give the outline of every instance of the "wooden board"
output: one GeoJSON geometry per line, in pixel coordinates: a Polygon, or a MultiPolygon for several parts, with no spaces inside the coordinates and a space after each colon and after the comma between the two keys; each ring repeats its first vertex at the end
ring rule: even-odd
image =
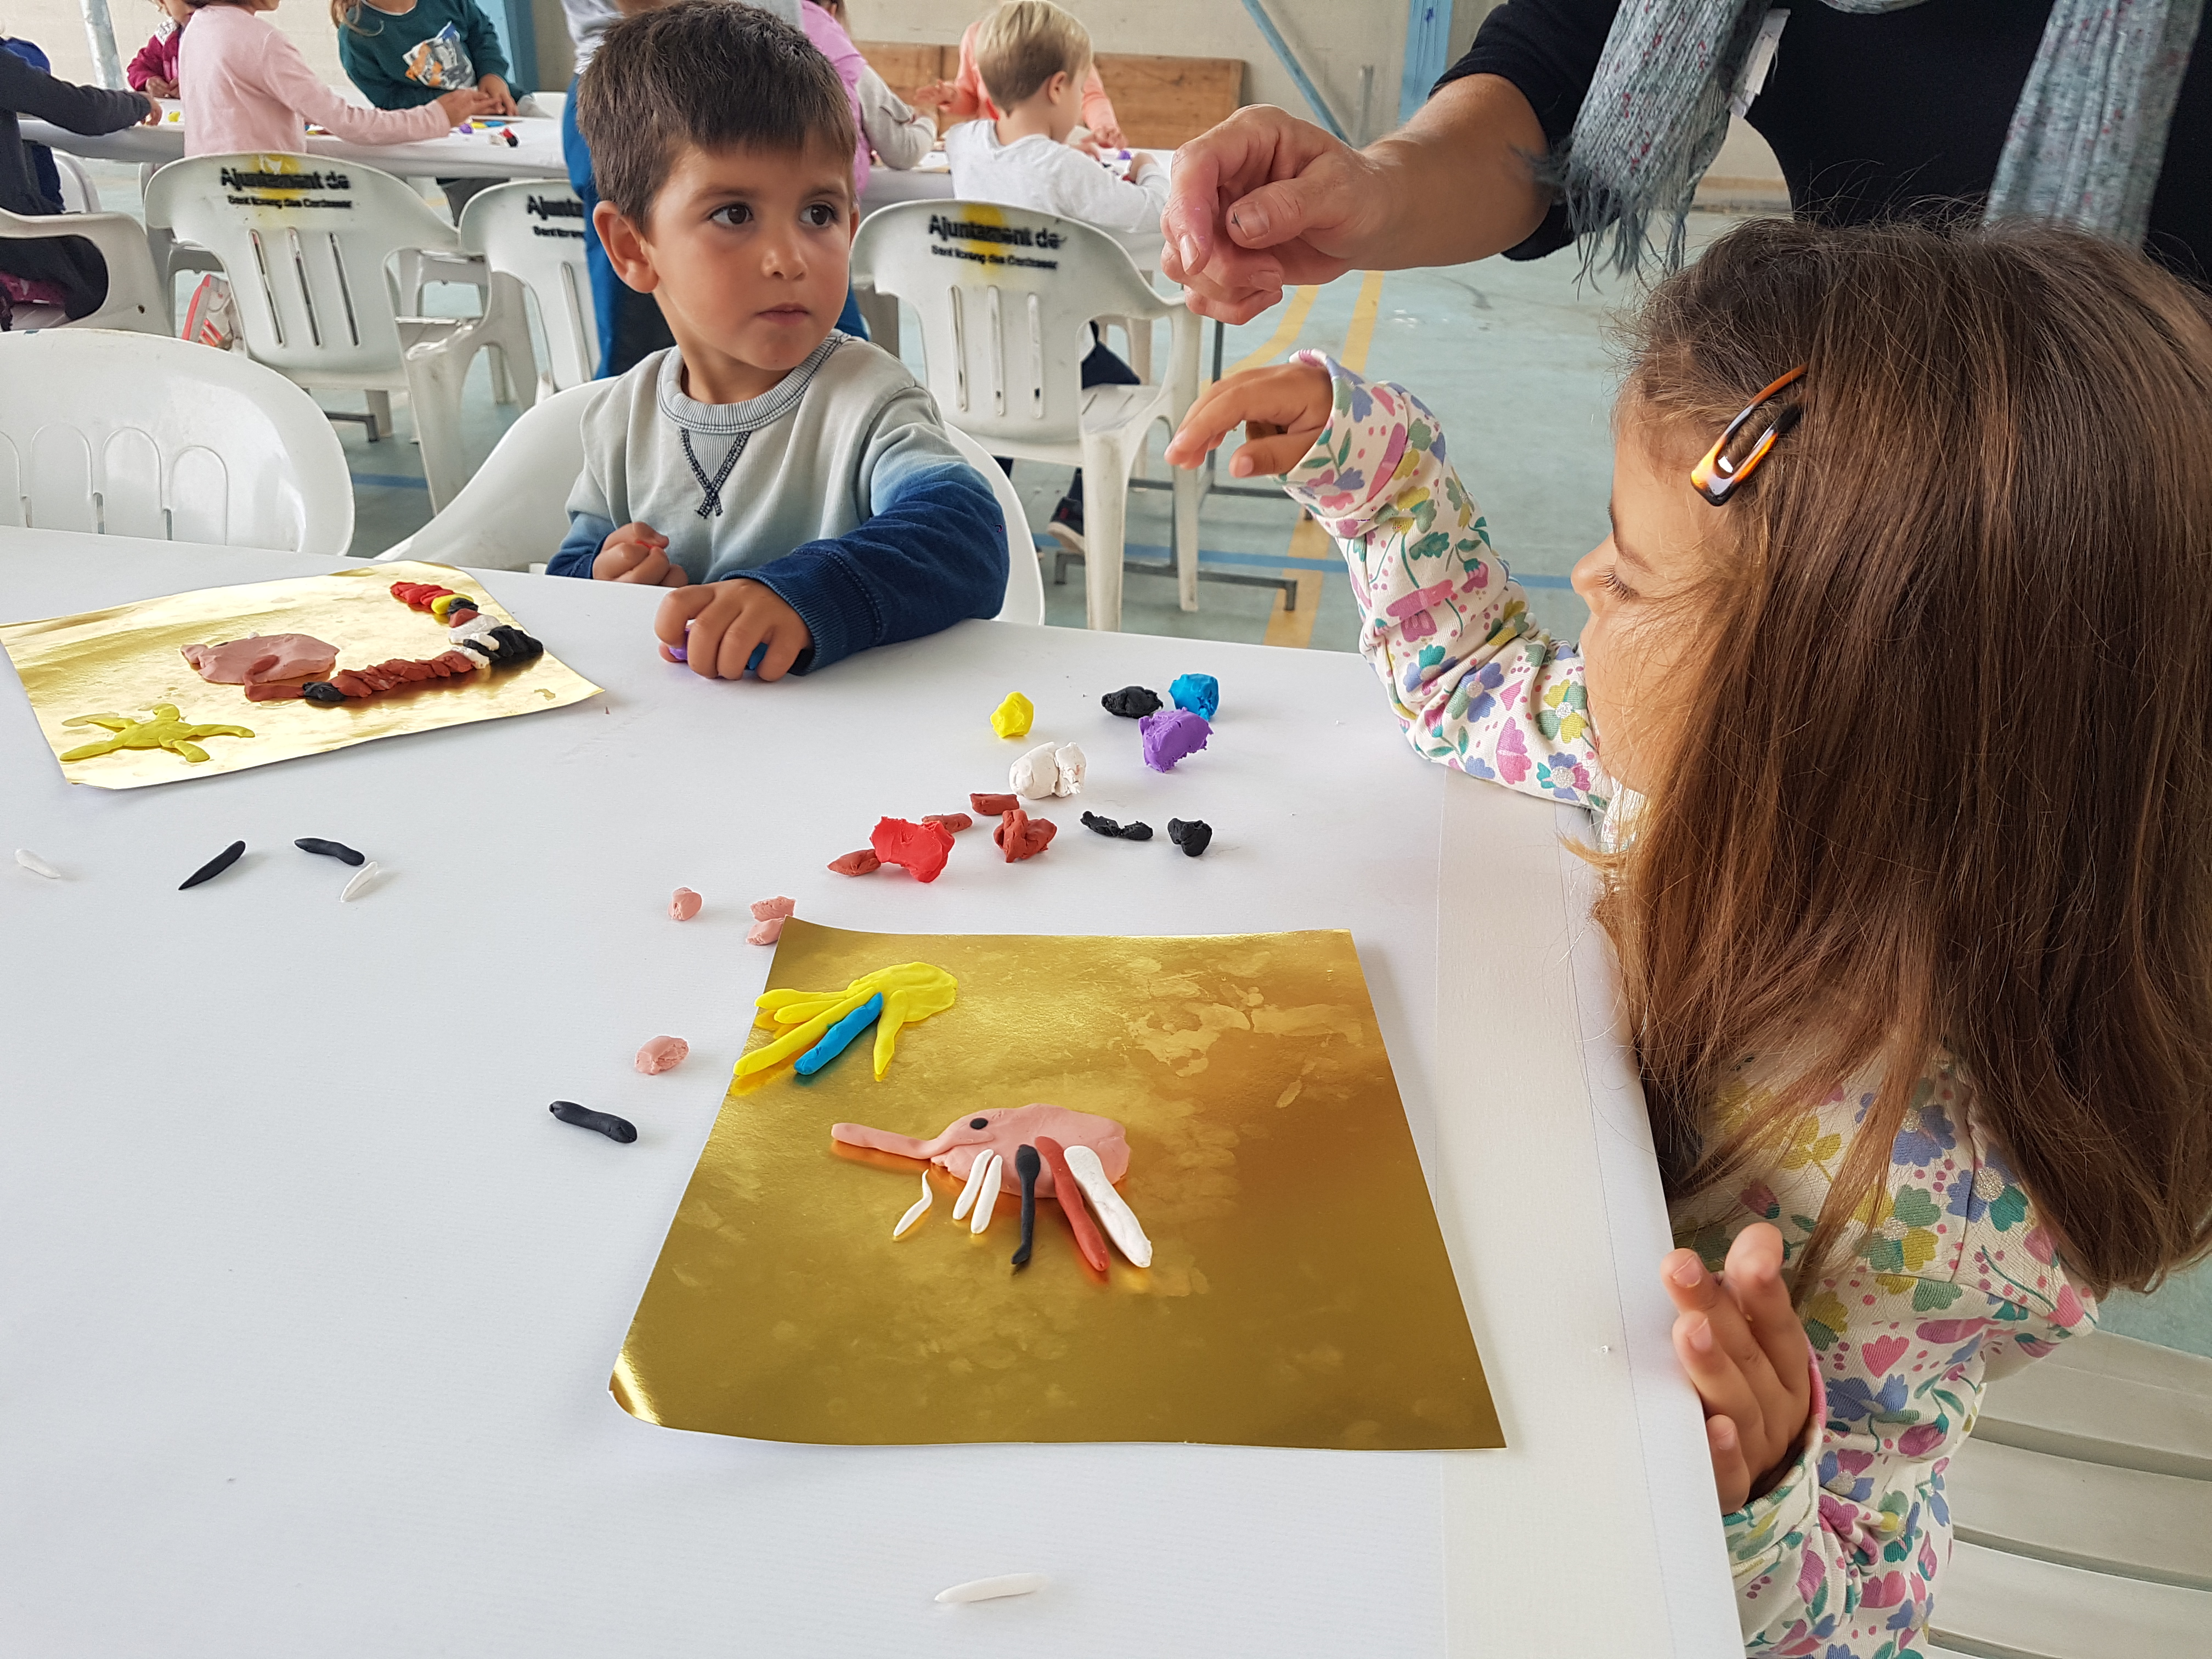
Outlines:
{"type": "MultiPolygon", "coordinates": [[[[1099,74],[1130,143],[1135,148],[1168,150],[1190,140],[1233,113],[1241,104],[1245,66],[1243,60],[1102,53],[1097,60],[1099,74]]],[[[957,74],[958,42],[936,45],[863,40],[854,43],[892,91],[908,100],[917,88],[957,74]]]]}

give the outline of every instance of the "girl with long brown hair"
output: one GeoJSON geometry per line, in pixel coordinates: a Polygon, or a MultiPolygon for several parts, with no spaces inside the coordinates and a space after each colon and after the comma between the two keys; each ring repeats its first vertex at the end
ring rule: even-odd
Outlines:
{"type": "Polygon", "coordinates": [[[1240,422],[1251,427],[1232,473],[1274,472],[1343,544],[1373,660],[1419,752],[1473,774],[1601,811],[1600,921],[1617,949],[1680,1248],[1662,1263],[1680,1358],[1701,1398],[1749,1650],[1893,1658],[1917,1651],[1950,1539],[1943,1468],[1972,1425],[1985,1382],[2087,1326],[2107,1289],[2146,1287],[2212,1249],[2212,302],[2129,250],[2054,228],[1888,226],[1837,232],[1778,220],[1741,226],[1656,289],[1637,320],[1617,416],[1612,533],[1574,572],[1592,617],[1577,651],[1537,630],[1419,400],[1313,356],[1218,384],[1190,413],[1170,459],[1191,465],[1240,422]]]}

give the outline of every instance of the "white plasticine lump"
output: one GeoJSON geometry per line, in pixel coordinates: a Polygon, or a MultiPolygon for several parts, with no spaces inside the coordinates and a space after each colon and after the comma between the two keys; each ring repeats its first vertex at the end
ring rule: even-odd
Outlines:
{"type": "Polygon", "coordinates": [[[953,1208],[952,1216],[956,1222],[966,1219],[979,1194],[990,1160],[990,1154],[976,1158],[971,1164],[969,1173],[953,1208]]]}
{"type": "Polygon", "coordinates": [[[341,902],[353,900],[378,875],[380,866],[372,860],[356,872],[346,884],[340,895],[341,902]]]}
{"type": "Polygon", "coordinates": [[[1030,799],[1050,798],[1055,792],[1059,774],[1054,745],[1048,742],[1024,753],[1011,764],[1009,778],[1010,791],[1018,796],[1030,799]]]}
{"type": "Polygon", "coordinates": [[[970,1581],[943,1589],[934,1599],[940,1603],[959,1604],[1031,1594],[1043,1588],[1049,1581],[1046,1576],[1034,1573],[1017,1573],[970,1581]]]}
{"type": "Polygon", "coordinates": [[[58,880],[62,878],[61,872],[35,854],[25,848],[17,848],[15,853],[15,859],[18,865],[27,872],[46,878],[58,880]]]}
{"type": "Polygon", "coordinates": [[[1112,1241],[1127,1259],[1139,1267],[1148,1267],[1152,1255],[1152,1246],[1131,1208],[1106,1177],[1104,1168],[1096,1152],[1087,1146],[1070,1145],[1064,1151],[1068,1167],[1112,1241]]]}
{"type": "Polygon", "coordinates": [[[902,1237],[933,1206],[933,1192],[926,1167],[921,1175],[921,1197],[907,1210],[894,1229],[893,1239],[902,1237]]]}
{"type": "Polygon", "coordinates": [[[988,1158],[988,1166],[975,1200],[971,1224],[971,1234],[979,1235],[986,1231],[991,1222],[1000,1186],[1004,1165],[1003,1158],[994,1152],[988,1158]]]}
{"type": "Polygon", "coordinates": [[[1058,746],[1054,752],[1056,775],[1053,793],[1055,796],[1070,797],[1080,793],[1087,768],[1087,761],[1083,750],[1073,743],[1058,746]]]}

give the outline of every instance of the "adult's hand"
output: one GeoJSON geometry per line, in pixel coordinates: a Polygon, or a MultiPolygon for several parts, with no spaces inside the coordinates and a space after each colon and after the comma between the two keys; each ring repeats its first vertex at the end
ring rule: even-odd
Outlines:
{"type": "Polygon", "coordinates": [[[1188,290],[1191,308],[1227,322],[1243,323],[1279,301],[1286,285],[1327,282],[1352,268],[1359,249],[1383,226],[1385,185],[1375,161],[1325,131],[1271,106],[1245,108],[1177,151],[1164,221],[1163,270],[1188,290]]]}

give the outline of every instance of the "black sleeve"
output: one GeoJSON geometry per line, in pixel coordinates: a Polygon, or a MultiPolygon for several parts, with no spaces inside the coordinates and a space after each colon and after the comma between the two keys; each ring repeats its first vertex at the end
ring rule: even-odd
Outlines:
{"type": "MultiPolygon", "coordinates": [[[[1618,9],[1619,0],[1507,0],[1486,17],[1468,52],[1438,81],[1438,87],[1474,74],[1492,74],[1509,81],[1527,97],[1554,152],[1572,131],[1618,9]]],[[[1507,258],[1533,260],[1571,242],[1565,204],[1555,201],[1541,225],[1526,240],[1504,253],[1507,258]]]]}
{"type": "Polygon", "coordinates": [[[145,118],[149,106],[148,98],[136,92],[86,87],[62,81],[29,65],[10,52],[0,49],[0,108],[47,121],[74,133],[92,136],[123,130],[145,118]]]}

